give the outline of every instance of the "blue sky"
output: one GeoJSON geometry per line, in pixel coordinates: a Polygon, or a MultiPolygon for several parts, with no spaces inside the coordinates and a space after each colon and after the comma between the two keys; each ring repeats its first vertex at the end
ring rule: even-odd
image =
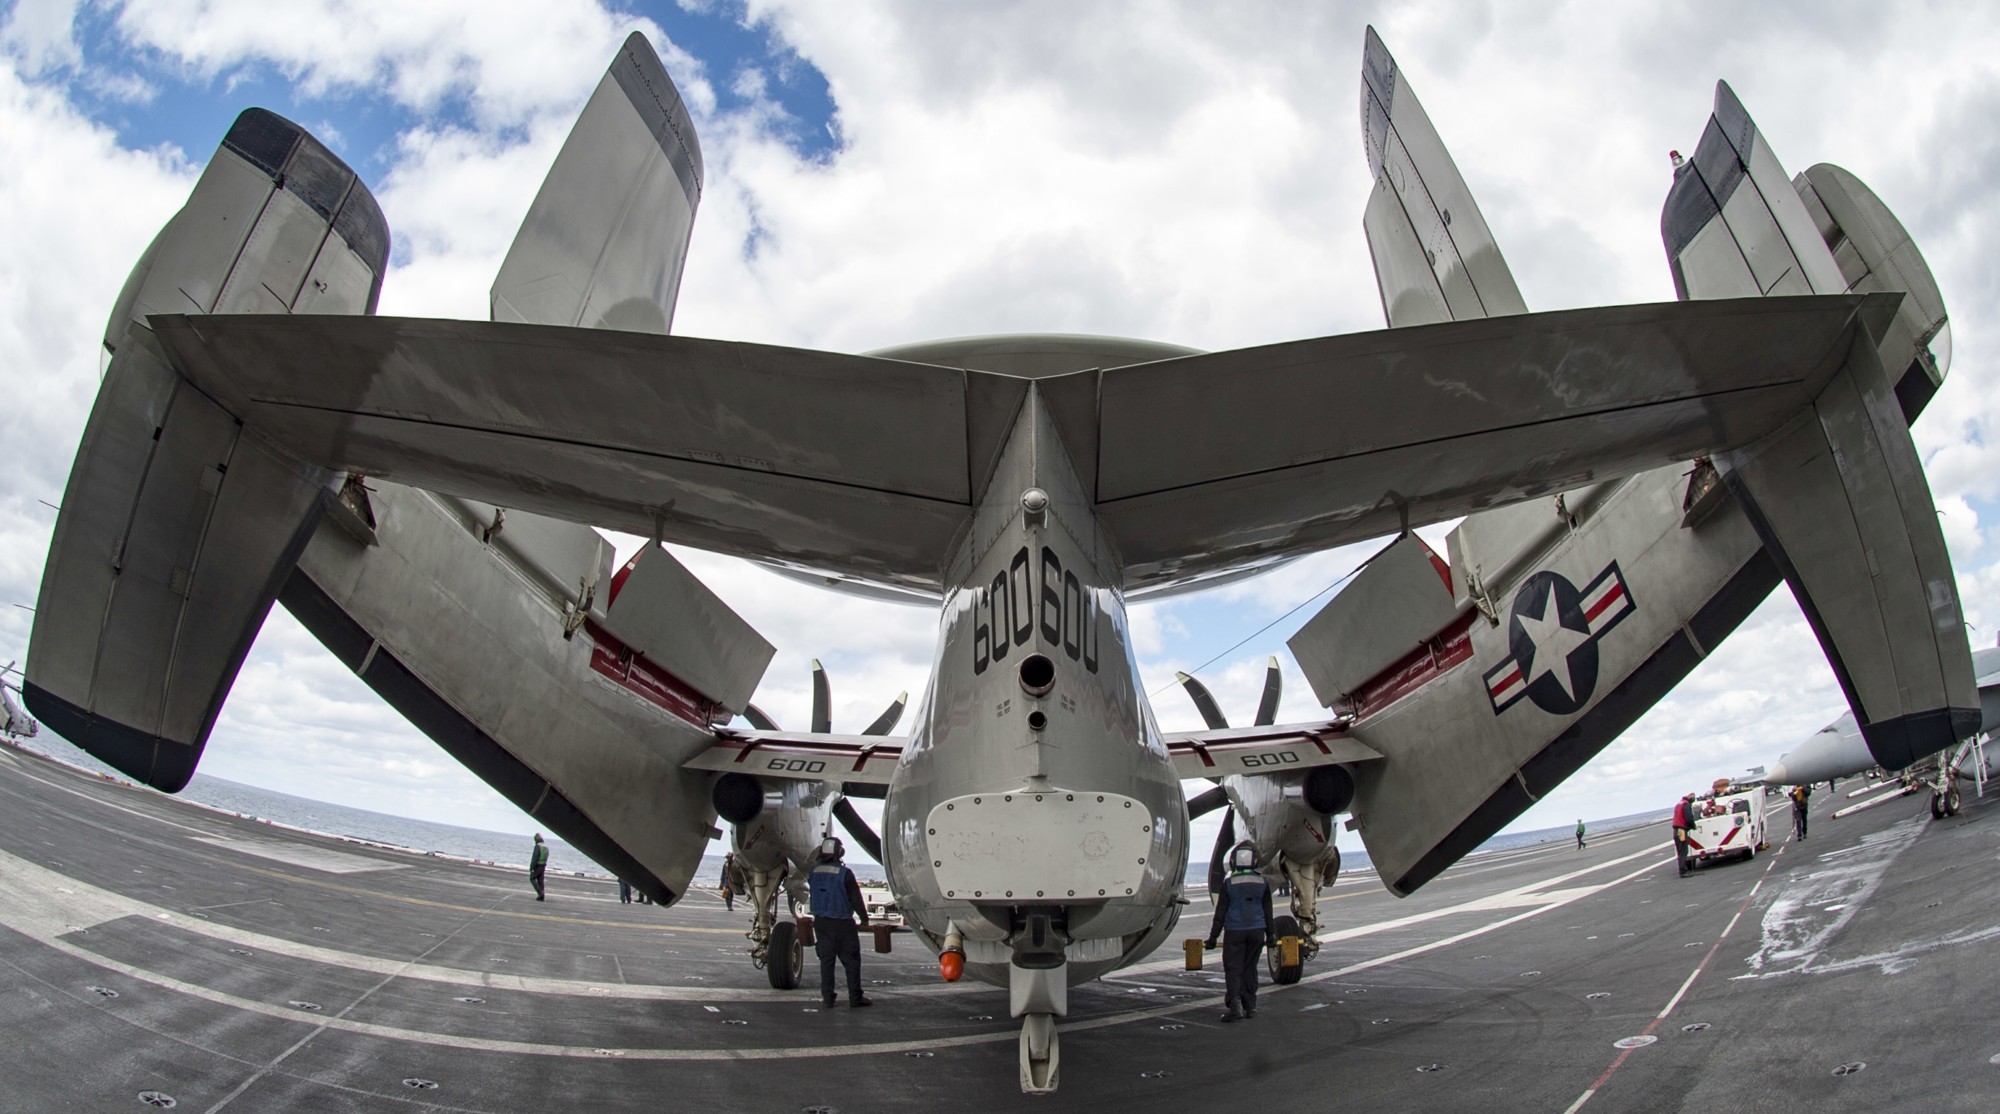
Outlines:
{"type": "MultiPolygon", "coordinates": [[[[1362,26],[1377,24],[1465,173],[1534,310],[1672,298],[1656,229],[1670,148],[1690,149],[1706,118],[1715,79],[1728,78],[1793,171],[1825,158],[1855,170],[1903,215],[1941,280],[1959,343],[1952,379],[1917,429],[1980,643],[2000,628],[2000,558],[1987,539],[2000,491],[1990,427],[2000,418],[1986,325],[2000,301],[2000,207],[1993,198],[1994,17],[1959,9],[1694,5],[1658,13],[1566,8],[1556,17],[1482,5],[1174,5],[687,3],[605,9],[593,3],[288,4],[284,18],[243,0],[53,1],[7,6],[0,35],[0,341],[14,356],[5,433],[21,459],[0,485],[0,600],[33,606],[52,515],[97,378],[96,340],[119,282],[241,109],[261,104],[318,132],[372,183],[398,241],[383,312],[483,317],[487,283],[558,143],[625,33],[646,30],[693,108],[709,171],[675,329],[696,335],[856,350],[939,336],[1040,329],[1142,336],[1212,349],[1380,327],[1380,307],[1358,225],[1369,182],[1354,122],[1362,26]]],[[[527,822],[378,703],[281,613],[261,637],[209,749],[205,771],[292,792],[516,831],[527,822]]],[[[1782,590],[1673,697],[1521,823],[1532,827],[1648,809],[1709,778],[1767,760],[1839,711],[1839,695],[1795,607],[1782,590]]],[[[826,599],[742,564],[690,553],[688,562],[780,648],[757,701],[791,723],[805,720],[807,660],[821,656],[834,673],[838,724],[862,724],[900,690],[923,690],[936,621],[918,610],[826,599]]],[[[1314,607],[1243,641],[1365,559],[1369,546],[1318,556],[1247,584],[1133,609],[1147,690],[1222,653],[1203,673],[1233,717],[1248,715],[1263,666],[1314,607]]],[[[26,648],[29,612],[3,608],[0,659],[26,648]]],[[[1287,658],[1287,719],[1318,712],[1287,658]]],[[[1196,723],[1177,691],[1155,701],[1168,725],[1196,723]]]]}

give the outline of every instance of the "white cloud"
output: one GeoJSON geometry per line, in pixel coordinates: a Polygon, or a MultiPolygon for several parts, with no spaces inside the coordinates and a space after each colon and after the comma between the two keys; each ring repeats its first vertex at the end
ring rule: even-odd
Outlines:
{"type": "Polygon", "coordinates": [[[0,29],[0,47],[18,59],[27,75],[36,75],[61,67],[74,65],[81,60],[81,52],[73,35],[78,0],[16,0],[0,29]]]}

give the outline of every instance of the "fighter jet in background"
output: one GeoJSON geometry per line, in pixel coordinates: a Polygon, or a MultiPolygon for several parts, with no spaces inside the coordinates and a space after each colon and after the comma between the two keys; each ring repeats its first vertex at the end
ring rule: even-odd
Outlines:
{"type": "Polygon", "coordinates": [[[833,823],[858,824],[846,797],[883,798],[880,857],[900,911],[944,965],[1009,989],[1024,1091],[1055,1088],[1068,987],[1139,961],[1170,935],[1181,910],[1190,813],[1228,803],[1258,836],[1347,820],[1391,891],[1410,894],[1581,767],[1688,672],[1783,579],[1806,608],[1878,763],[1899,768],[1966,738],[1980,719],[1952,573],[1908,425],[1946,374],[1945,309],[1919,253],[1867,186],[1825,164],[1789,180],[1729,88],[1667,194],[1661,229],[1680,302],[1530,314],[1470,193],[1393,59],[1370,30],[1360,86],[1365,151],[1377,185],[1363,218],[1390,329],[1210,354],[1144,340],[1042,334],[929,341],[858,356],[670,335],[703,169],[693,124],[651,46],[633,35],[583,110],[498,273],[487,323],[375,317],[390,233],[365,184],[304,129],[261,109],[245,112],[121,291],[103,341],[112,356],[77,454],[46,566],[24,686],[28,706],[59,733],[133,776],[170,792],[185,786],[267,608],[280,601],[367,685],[539,823],[664,904],[683,894],[720,819],[749,874],[755,958],[779,988],[799,979],[797,926],[780,914],[833,823]],[[773,652],[768,644],[657,542],[744,556],[843,590],[927,601],[941,610],[936,662],[907,737],[736,727],[773,652]],[[1163,733],[1139,684],[1124,611],[1129,598],[1202,587],[1339,544],[1394,538],[1290,643],[1326,715],[1310,723],[1163,733]],[[653,539],[618,569],[596,526],[653,539]],[[1409,530],[1465,515],[1440,556],[1409,530]],[[1182,780],[1224,785],[1189,802],[1182,780]]]}
{"type": "MultiPolygon", "coordinates": [[[[1763,781],[1769,785],[1807,785],[1863,775],[1882,768],[1859,729],[1850,710],[1783,755],[1765,770],[1763,781]]],[[[1971,778],[1980,786],[1996,772],[1985,746],[1972,744],[1970,740],[1936,754],[1926,755],[1907,768],[1884,770],[1909,793],[1930,788],[1934,818],[1957,814],[1959,807],[1959,779],[1971,778]]],[[[2000,729],[2000,648],[1989,647],[1972,652],[1982,718],[1977,735],[1986,736],[2000,729]]]]}
{"type": "Polygon", "coordinates": [[[13,700],[13,694],[21,692],[18,684],[6,679],[6,675],[18,672],[14,662],[9,662],[4,668],[0,668],[0,733],[16,738],[31,738],[37,734],[39,725],[13,700]]]}

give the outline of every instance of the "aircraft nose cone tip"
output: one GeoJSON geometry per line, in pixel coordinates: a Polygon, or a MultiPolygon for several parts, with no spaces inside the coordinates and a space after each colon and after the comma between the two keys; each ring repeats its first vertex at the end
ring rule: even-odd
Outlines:
{"type": "Polygon", "coordinates": [[[1781,760],[1766,771],[1765,779],[1768,784],[1781,785],[1793,784],[1789,780],[1787,768],[1781,760]]]}

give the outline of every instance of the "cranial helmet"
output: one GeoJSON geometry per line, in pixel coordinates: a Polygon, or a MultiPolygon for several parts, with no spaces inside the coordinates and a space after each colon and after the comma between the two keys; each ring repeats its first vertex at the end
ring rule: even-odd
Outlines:
{"type": "Polygon", "coordinates": [[[844,846],[840,838],[829,835],[820,843],[819,852],[823,860],[832,861],[841,859],[844,855],[844,846]]]}
{"type": "Polygon", "coordinates": [[[1244,870],[1256,869],[1256,852],[1254,846],[1246,842],[1239,845],[1232,850],[1230,860],[1233,869],[1244,870]]]}

